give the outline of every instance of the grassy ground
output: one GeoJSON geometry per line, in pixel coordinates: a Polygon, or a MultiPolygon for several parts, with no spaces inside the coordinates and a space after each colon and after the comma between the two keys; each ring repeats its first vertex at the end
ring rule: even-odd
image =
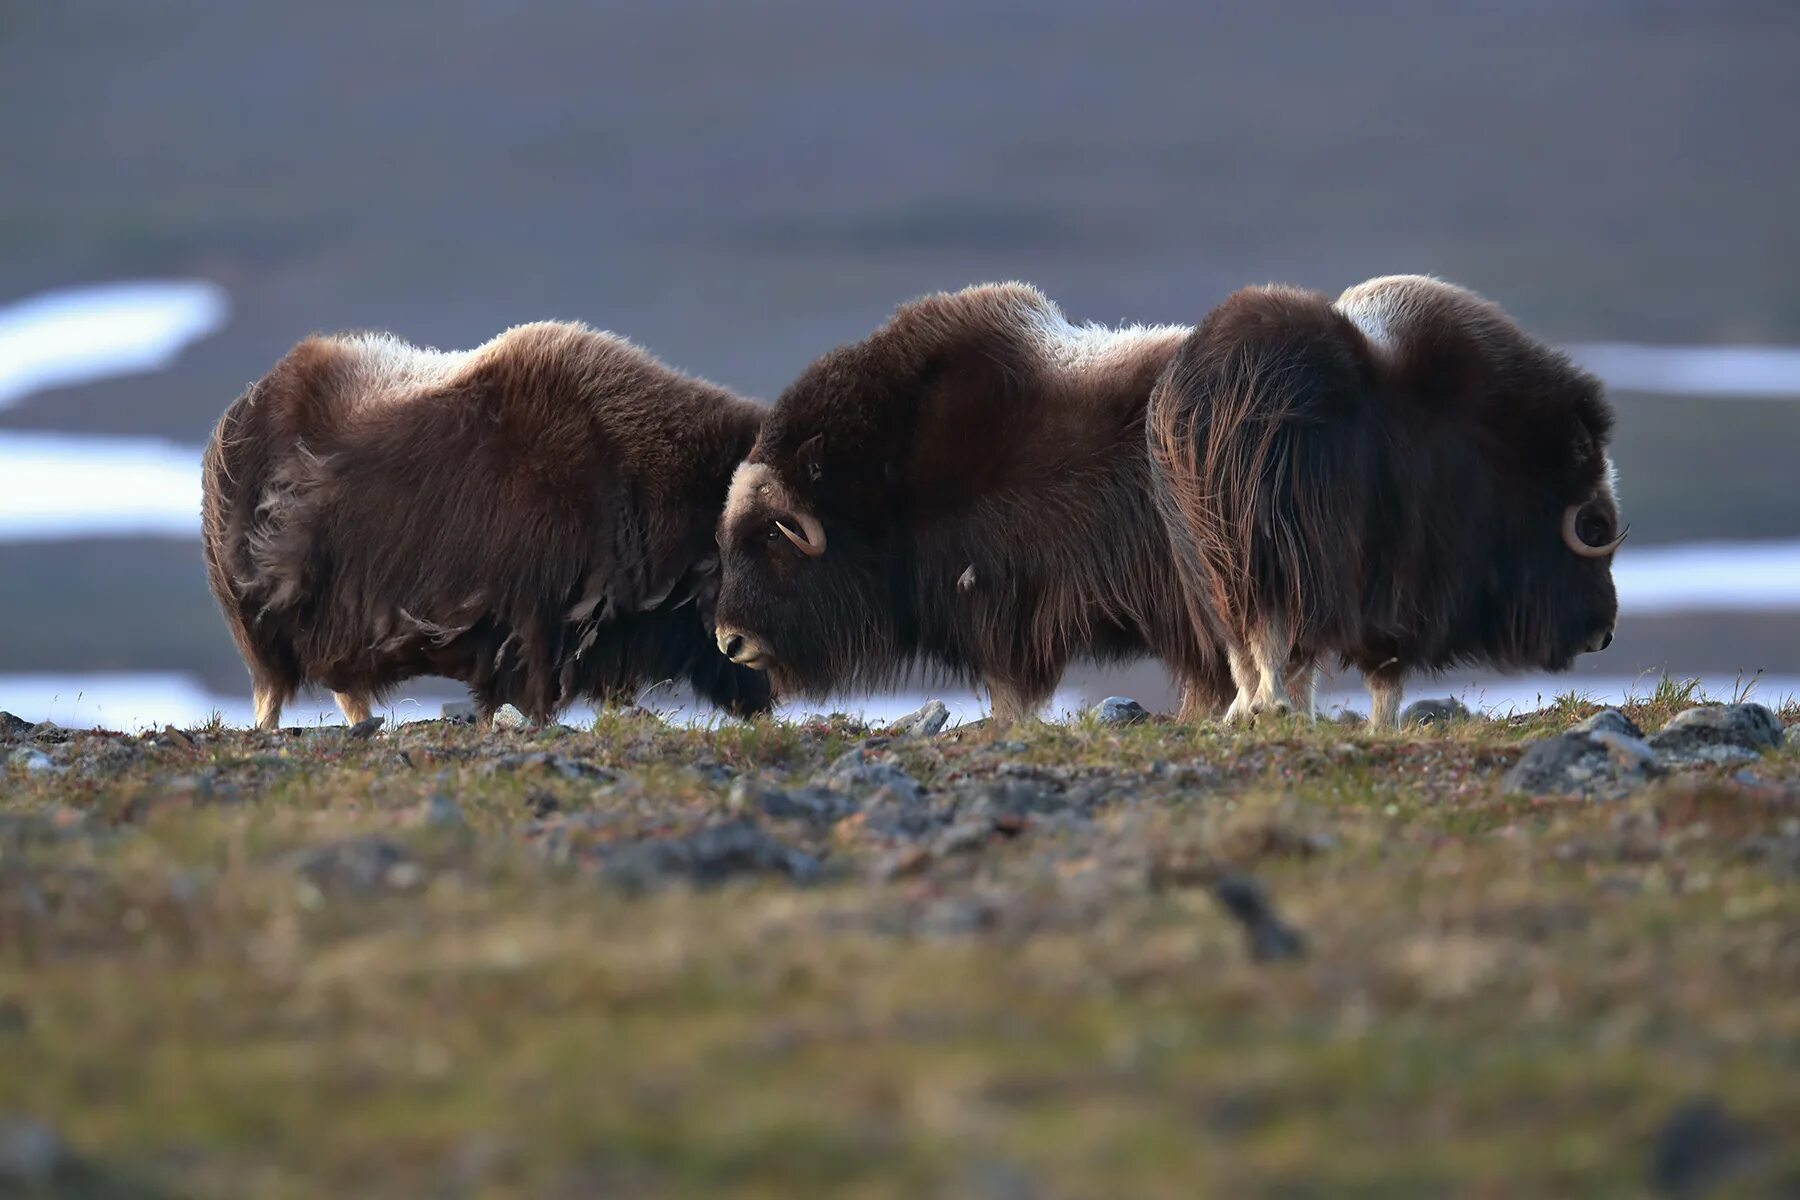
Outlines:
{"type": "MultiPolygon", "coordinates": [[[[1581,715],[1574,701],[1530,718],[1387,735],[1327,724],[1235,734],[1156,723],[1121,729],[1085,724],[891,738],[843,720],[677,730],[638,714],[605,715],[592,730],[509,733],[427,723],[356,740],[341,730],[263,736],[221,729],[19,743],[0,783],[0,1191],[9,1112],[49,1123],[70,1147],[41,1194],[116,1196],[1056,1196],[1626,1195],[1720,1167],[1721,1195],[1793,1195],[1800,1181],[1800,1099],[1800,754],[1791,745],[1745,768],[1685,771],[1612,804],[1503,796],[1499,778],[1527,742],[1581,715]],[[1240,922],[1218,899],[1251,879],[1276,914],[1240,922]]],[[[1667,689],[1632,714],[1655,729],[1683,699],[1667,689]]]]}

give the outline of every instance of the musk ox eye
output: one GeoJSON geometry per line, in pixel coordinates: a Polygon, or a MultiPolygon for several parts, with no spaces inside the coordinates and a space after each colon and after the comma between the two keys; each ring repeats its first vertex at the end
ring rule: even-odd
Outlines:
{"type": "Polygon", "coordinates": [[[1596,546],[1605,544],[1611,538],[1611,522],[1601,513],[1591,508],[1583,510],[1578,520],[1578,532],[1581,540],[1585,545],[1596,546]]]}

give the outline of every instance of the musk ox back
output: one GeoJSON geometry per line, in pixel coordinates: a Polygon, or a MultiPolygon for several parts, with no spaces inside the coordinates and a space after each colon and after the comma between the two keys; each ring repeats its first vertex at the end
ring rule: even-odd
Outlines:
{"type": "Polygon", "coordinates": [[[748,460],[735,476],[721,525],[720,648],[736,661],[769,670],[781,692],[887,685],[916,663],[985,685],[1001,718],[1029,715],[1048,700],[1070,660],[1115,661],[1156,654],[1178,675],[1192,707],[1222,706],[1231,686],[1220,651],[1194,638],[1153,491],[1143,429],[1148,394],[1187,330],[1073,326],[1039,291],[1006,283],[931,296],[903,306],[871,336],[820,357],[779,397],[748,460]]]}
{"type": "Polygon", "coordinates": [[[1237,692],[1229,717],[1288,707],[1285,685],[1297,667],[1330,655],[1365,672],[1379,724],[1396,720],[1404,674],[1464,664],[1557,670],[1610,642],[1618,605],[1611,578],[1611,556],[1622,538],[1607,452],[1613,418],[1597,381],[1518,328],[1498,307],[1461,288],[1421,276],[1377,278],[1330,299],[1294,288],[1251,288],[1233,295],[1212,313],[1175,356],[1150,405],[1149,443],[1199,634],[1226,643],[1237,692]]]}
{"type": "Polygon", "coordinates": [[[516,327],[473,351],[439,354],[375,334],[305,339],[225,412],[205,455],[203,530],[210,585],[252,675],[258,725],[271,729],[298,686],[313,681],[332,689],[350,720],[366,717],[371,701],[409,676],[439,673],[465,682],[485,714],[509,701],[540,721],[574,698],[627,699],[646,683],[675,678],[733,712],[759,711],[770,702],[766,679],[720,656],[710,633],[716,587],[714,531],[731,472],[755,438],[762,409],[708,383],[677,373],[622,339],[570,323],[516,327]]]}

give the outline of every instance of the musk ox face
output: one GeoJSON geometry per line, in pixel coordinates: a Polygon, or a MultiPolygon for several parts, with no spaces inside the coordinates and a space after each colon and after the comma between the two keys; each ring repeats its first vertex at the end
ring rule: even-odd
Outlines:
{"type": "Polygon", "coordinates": [[[1558,455],[1547,447],[1537,453],[1563,465],[1546,476],[1541,466],[1500,484],[1512,496],[1502,501],[1490,570],[1492,611],[1482,615],[1495,660],[1503,664],[1558,671],[1567,669],[1579,654],[1604,650],[1612,643],[1619,603],[1612,575],[1613,555],[1626,538],[1615,488],[1614,470],[1602,442],[1610,422],[1600,404],[1597,384],[1571,370],[1576,388],[1593,402],[1569,405],[1573,418],[1558,455]],[[1602,432],[1595,434],[1586,421],[1596,419],[1602,432]]]}
{"type": "Polygon", "coordinates": [[[893,662],[896,639],[886,556],[875,538],[849,521],[834,521],[829,531],[818,515],[824,471],[822,437],[815,435],[791,454],[760,444],[734,475],[719,529],[721,579],[715,629],[719,650],[735,663],[767,672],[778,693],[818,694],[851,680],[874,680],[893,662]]]}

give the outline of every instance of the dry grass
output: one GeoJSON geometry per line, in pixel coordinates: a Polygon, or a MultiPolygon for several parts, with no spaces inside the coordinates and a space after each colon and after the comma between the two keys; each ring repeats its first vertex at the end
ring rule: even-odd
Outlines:
{"type": "MultiPolygon", "coordinates": [[[[1732,1195],[1787,1195],[1800,1185],[1800,1093],[1800,754],[1779,750],[1746,770],[1679,775],[1618,805],[1504,797],[1497,782],[1524,742],[1583,713],[1575,701],[1533,718],[1390,736],[1324,726],[1232,734],[1165,724],[963,731],[926,742],[869,743],[854,723],[680,730],[617,714],[578,734],[508,735],[421,726],[351,744],[335,733],[273,739],[225,731],[40,746],[69,770],[0,777],[0,1109],[50,1121],[81,1158],[44,1193],[125,1196],[1060,1196],[1625,1195],[1643,1190],[1659,1126],[1690,1097],[1715,1098],[1746,1141],[1732,1195]],[[819,867],[809,882],[749,870],[709,887],[620,874],[618,851],[737,821],[819,867]],[[792,791],[857,744],[923,785],[916,804],[860,796],[848,816],[775,816],[730,799],[739,774],[792,791]],[[1301,959],[1257,963],[1207,886],[1228,871],[1254,875],[1308,947],[1301,959]],[[902,808],[966,823],[983,788],[1012,797],[978,837],[909,833],[887,819],[902,808]]],[[[1633,714],[1653,728],[1689,699],[1667,689],[1633,714]]]]}

